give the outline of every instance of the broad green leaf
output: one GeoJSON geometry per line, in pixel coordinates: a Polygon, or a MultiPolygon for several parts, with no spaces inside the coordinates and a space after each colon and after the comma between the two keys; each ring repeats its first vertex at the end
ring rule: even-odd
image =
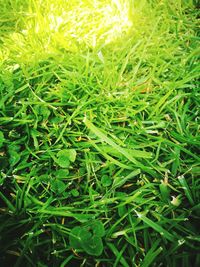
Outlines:
{"type": "Polygon", "coordinates": [[[68,157],[71,162],[74,162],[76,160],[76,156],[77,154],[75,149],[68,149],[67,152],[68,157]]]}
{"type": "Polygon", "coordinates": [[[93,221],[92,221],[88,223],[87,222],[86,229],[88,229],[88,231],[92,231],[93,233],[93,235],[95,235],[99,237],[103,237],[105,235],[105,231],[103,223],[100,221],[95,220],[93,221]]]}
{"type": "Polygon", "coordinates": [[[10,151],[10,155],[9,162],[11,166],[14,166],[15,165],[19,162],[20,158],[20,154],[18,152],[14,151],[10,151]]]}
{"type": "Polygon", "coordinates": [[[57,162],[60,167],[64,168],[68,168],[70,165],[70,161],[68,155],[66,154],[66,150],[62,150],[58,152],[57,155],[57,162]]]}
{"type": "Polygon", "coordinates": [[[103,250],[103,245],[102,241],[100,237],[94,235],[94,236],[90,237],[92,238],[86,239],[84,238],[82,242],[83,249],[90,255],[96,256],[100,256],[102,254],[103,250]]]}
{"type": "Polygon", "coordinates": [[[82,230],[83,229],[79,226],[75,227],[71,230],[69,237],[70,245],[70,246],[75,249],[82,249],[82,244],[80,234],[82,230]]]}
{"type": "Polygon", "coordinates": [[[14,151],[18,152],[20,150],[20,146],[15,144],[12,144],[8,146],[8,148],[9,152],[14,151]]]}
{"type": "Polygon", "coordinates": [[[69,174],[69,170],[67,169],[60,169],[56,171],[55,170],[55,174],[56,178],[62,178],[60,179],[64,178],[68,178],[67,177],[69,174]]]}
{"type": "Polygon", "coordinates": [[[74,189],[72,189],[71,192],[72,196],[77,197],[79,196],[79,194],[78,190],[74,189]]]}
{"type": "Polygon", "coordinates": [[[122,217],[127,213],[127,209],[125,205],[120,205],[118,208],[118,214],[121,218],[122,217]]]}
{"type": "Polygon", "coordinates": [[[70,246],[74,248],[75,249],[81,249],[83,250],[90,255],[98,256],[102,254],[103,248],[103,244],[101,238],[101,237],[105,235],[105,232],[103,224],[99,221],[94,220],[86,224],[81,226],[75,227],[71,230],[70,236],[69,241],[70,239],[70,246]]]}
{"type": "Polygon", "coordinates": [[[58,116],[52,118],[51,117],[50,122],[54,124],[54,123],[57,124],[61,123],[64,119],[64,117],[58,116]]]}
{"type": "Polygon", "coordinates": [[[70,166],[70,160],[69,162],[68,158],[61,156],[63,157],[59,157],[57,161],[58,165],[63,168],[66,168],[70,166]]]}
{"type": "Polygon", "coordinates": [[[51,190],[56,193],[59,194],[63,192],[64,192],[67,187],[67,186],[63,181],[56,179],[52,181],[51,182],[51,190]]]}
{"type": "Polygon", "coordinates": [[[38,115],[42,116],[44,120],[47,120],[51,113],[48,108],[49,107],[39,105],[35,107],[36,111],[37,111],[38,115]]]}
{"type": "Polygon", "coordinates": [[[84,240],[88,240],[92,237],[92,233],[83,227],[81,227],[80,236],[82,243],[83,241],[84,240]]]}
{"type": "Polygon", "coordinates": [[[78,226],[76,227],[75,227],[71,230],[69,240],[70,242],[70,246],[75,249],[82,249],[83,248],[83,244],[84,240],[89,240],[92,236],[92,234],[88,231],[82,227],[78,226]]]}
{"type": "Polygon", "coordinates": [[[57,158],[58,158],[57,162],[62,168],[66,168],[69,167],[70,163],[70,162],[74,162],[76,158],[76,151],[73,149],[64,149],[60,151],[57,154],[57,158]]]}
{"type": "Polygon", "coordinates": [[[111,185],[112,183],[112,179],[107,175],[103,175],[101,179],[101,182],[102,186],[107,187],[111,185]]]}

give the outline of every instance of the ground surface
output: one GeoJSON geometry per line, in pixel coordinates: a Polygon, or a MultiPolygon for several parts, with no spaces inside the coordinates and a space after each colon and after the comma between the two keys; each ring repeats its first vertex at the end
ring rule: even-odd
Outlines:
{"type": "Polygon", "coordinates": [[[199,230],[200,208],[199,108],[200,96],[198,80],[200,69],[198,62],[199,51],[198,21],[199,11],[190,0],[162,1],[78,1],[0,0],[0,186],[0,258],[1,266],[8,267],[16,266],[61,267],[68,266],[143,267],[152,266],[177,267],[200,266],[200,234],[199,230]]]}

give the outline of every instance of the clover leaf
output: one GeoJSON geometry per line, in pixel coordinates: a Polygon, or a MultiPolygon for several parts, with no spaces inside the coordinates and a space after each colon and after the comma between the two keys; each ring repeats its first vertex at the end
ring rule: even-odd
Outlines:
{"type": "Polygon", "coordinates": [[[112,183],[112,179],[107,175],[103,175],[101,179],[101,182],[103,187],[107,187],[111,185],[112,183]]]}
{"type": "Polygon", "coordinates": [[[36,105],[35,108],[36,111],[39,116],[39,119],[47,120],[51,113],[48,108],[49,107],[38,105],[36,105]]]}
{"type": "Polygon", "coordinates": [[[70,243],[70,246],[75,249],[83,250],[85,252],[90,255],[96,256],[100,256],[102,254],[103,250],[102,236],[104,236],[105,232],[103,224],[99,221],[94,220],[96,221],[88,222],[87,223],[80,226],[74,227],[71,231],[69,239],[70,243]]]}
{"type": "Polygon", "coordinates": [[[92,237],[92,233],[88,231],[84,228],[81,228],[80,234],[82,242],[83,245],[84,241],[84,240],[88,240],[92,237]]]}
{"type": "Polygon", "coordinates": [[[67,169],[60,169],[56,171],[54,172],[56,173],[54,173],[57,178],[62,178],[60,179],[64,178],[67,178],[69,174],[69,170],[67,169]]]}
{"type": "Polygon", "coordinates": [[[51,190],[55,193],[60,194],[64,192],[67,187],[67,186],[64,182],[57,179],[56,179],[52,181],[51,184],[51,190]]]}
{"type": "Polygon", "coordinates": [[[66,154],[71,162],[74,162],[76,158],[76,156],[77,154],[75,149],[68,149],[67,151],[66,149],[66,154]]]}
{"type": "Polygon", "coordinates": [[[68,157],[65,152],[65,150],[62,150],[58,152],[57,155],[57,159],[58,157],[57,161],[58,165],[63,168],[68,168],[70,164],[69,158],[68,157]]]}
{"type": "Polygon", "coordinates": [[[11,151],[13,152],[10,152],[10,155],[9,162],[12,167],[18,163],[21,157],[20,158],[20,154],[15,151],[11,151]]]}
{"type": "Polygon", "coordinates": [[[102,222],[100,221],[94,220],[96,221],[92,221],[88,223],[87,222],[86,229],[87,227],[88,231],[92,231],[94,233],[92,234],[98,237],[103,237],[105,234],[104,226],[102,222]]]}
{"type": "Polygon", "coordinates": [[[72,149],[64,149],[60,151],[57,154],[57,162],[60,167],[64,168],[68,168],[70,164],[70,162],[74,162],[76,158],[76,150],[72,149]]]}
{"type": "Polygon", "coordinates": [[[102,239],[100,237],[93,235],[95,236],[89,237],[91,238],[84,239],[84,237],[81,239],[83,239],[82,244],[83,248],[87,254],[88,253],[90,255],[96,256],[100,256],[102,254],[103,250],[103,246],[102,239]]]}
{"type": "Polygon", "coordinates": [[[78,227],[74,227],[71,231],[69,239],[70,242],[70,246],[75,249],[82,249],[81,236],[80,234],[82,229],[80,226],[76,226],[78,227]]]}
{"type": "Polygon", "coordinates": [[[8,148],[9,156],[10,154],[9,162],[12,167],[18,163],[21,157],[19,152],[20,148],[20,146],[16,145],[12,144],[14,145],[9,145],[8,148]]]}
{"type": "Polygon", "coordinates": [[[73,189],[72,188],[71,193],[73,197],[78,197],[79,195],[79,191],[77,189],[73,189]]]}

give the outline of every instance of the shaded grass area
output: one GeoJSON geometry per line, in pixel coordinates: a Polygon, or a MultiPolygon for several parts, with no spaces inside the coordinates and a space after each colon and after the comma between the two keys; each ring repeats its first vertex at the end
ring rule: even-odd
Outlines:
{"type": "MultiPolygon", "coordinates": [[[[0,197],[0,260],[4,266],[143,266],[200,266],[199,245],[200,237],[199,232],[200,202],[199,113],[200,96],[198,79],[200,68],[198,62],[199,56],[198,11],[191,1],[140,1],[140,3],[127,2],[128,15],[133,25],[126,33],[119,34],[118,39],[105,43],[105,39],[97,38],[96,46],[92,47],[90,40],[94,30],[87,25],[86,32],[77,30],[78,42],[69,35],[61,36],[74,27],[73,23],[61,25],[57,31],[46,28],[49,22],[48,15],[52,8],[48,0],[39,5],[37,1],[0,1],[3,7],[1,13],[0,64],[0,161],[1,171],[0,182],[1,186],[0,197]],[[99,226],[104,228],[99,236],[99,226]],[[89,222],[94,222],[95,227],[89,226],[89,222]]],[[[71,10],[75,7],[77,17],[83,9],[78,9],[76,1],[67,7],[71,10]]],[[[58,1],[56,15],[62,15],[63,1],[58,1]]],[[[103,29],[97,34],[107,36],[103,29]]]]}

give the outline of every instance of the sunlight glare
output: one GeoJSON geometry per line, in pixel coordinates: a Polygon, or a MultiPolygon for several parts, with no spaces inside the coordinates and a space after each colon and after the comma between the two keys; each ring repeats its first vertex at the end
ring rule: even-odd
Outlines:
{"type": "MultiPolygon", "coordinates": [[[[121,0],[99,1],[95,0],[88,3],[90,1],[81,1],[76,7],[75,3],[70,9],[65,8],[65,5],[61,5],[56,7],[54,4],[51,4],[46,16],[42,19],[46,22],[42,24],[45,25],[44,29],[41,28],[41,23],[36,23],[35,31],[40,33],[42,29],[46,31],[48,27],[54,41],[60,41],[61,46],[65,44],[70,40],[70,44],[73,40],[78,44],[84,44],[89,47],[93,48],[101,44],[102,45],[110,43],[124,36],[124,34],[127,34],[132,25],[132,23],[129,17],[130,2],[121,0]],[[46,19],[48,20],[49,26],[47,27],[46,19]]],[[[64,3],[66,1],[60,1],[64,3]]]]}

